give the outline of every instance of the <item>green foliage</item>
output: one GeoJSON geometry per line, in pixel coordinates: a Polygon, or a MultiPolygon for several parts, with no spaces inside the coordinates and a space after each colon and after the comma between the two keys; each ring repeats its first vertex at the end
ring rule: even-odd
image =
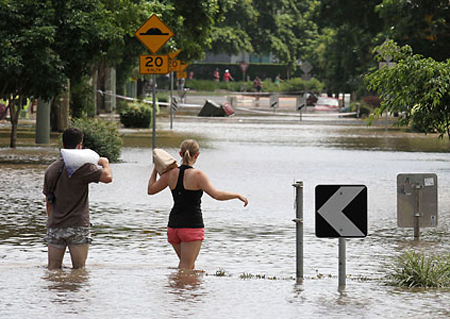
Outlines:
{"type": "Polygon", "coordinates": [[[313,78],[313,79],[307,81],[300,78],[294,78],[281,83],[280,87],[280,91],[283,92],[291,93],[296,92],[321,92],[323,88],[323,84],[319,81],[318,80],[313,78]]]}
{"type": "Polygon", "coordinates": [[[233,6],[229,6],[224,14],[225,18],[212,28],[210,50],[215,53],[239,54],[243,52],[260,54],[273,53],[278,61],[286,65],[293,72],[297,66],[297,60],[304,60],[307,51],[306,46],[317,36],[317,27],[311,18],[315,8],[319,2],[315,0],[299,1],[271,0],[254,1],[248,0],[233,0],[233,6]]]}
{"type": "Polygon", "coordinates": [[[414,51],[427,57],[431,57],[439,61],[447,60],[449,56],[448,53],[450,49],[450,34],[448,26],[448,22],[450,9],[450,3],[446,0],[434,0],[431,2],[427,0],[401,1],[384,0],[376,6],[376,11],[382,17],[385,22],[388,37],[403,45],[410,45],[414,51]]]}
{"type": "MultiPolygon", "coordinates": [[[[127,128],[148,128],[152,122],[152,109],[151,105],[145,103],[139,102],[135,102],[131,103],[128,103],[127,108],[120,112],[120,122],[127,128]]],[[[159,112],[159,108],[157,108],[157,112],[159,112]]]]}
{"type": "Polygon", "coordinates": [[[373,51],[378,53],[376,59],[380,60],[389,55],[397,64],[391,68],[385,67],[374,70],[366,75],[366,82],[369,88],[380,95],[382,101],[380,107],[375,110],[374,116],[379,116],[385,111],[402,114],[397,121],[397,125],[404,126],[411,125],[415,128],[426,133],[438,132],[441,138],[446,133],[450,139],[450,60],[443,62],[438,62],[430,58],[412,54],[412,49],[408,46],[399,47],[392,41],[388,41],[373,51]]]}
{"type": "MultiPolygon", "coordinates": [[[[278,85],[270,80],[262,81],[263,85],[262,92],[269,92],[296,93],[307,91],[310,92],[320,92],[323,88],[323,84],[317,80],[313,79],[306,81],[299,78],[295,78],[285,81],[278,85]]],[[[211,80],[190,80],[185,83],[190,89],[198,91],[215,92],[213,91],[221,90],[235,92],[239,92],[244,90],[248,92],[254,92],[255,90],[253,85],[253,81],[216,82],[211,80]]]]}
{"type": "Polygon", "coordinates": [[[314,20],[318,22],[320,36],[316,37],[312,46],[314,50],[311,55],[310,61],[314,66],[314,76],[324,82],[328,93],[333,93],[363,91],[364,83],[361,74],[374,65],[373,57],[371,53],[374,45],[380,43],[379,38],[383,31],[383,22],[375,11],[375,7],[379,1],[370,1],[350,0],[346,1],[322,0],[317,11],[317,15],[314,20]]]}
{"type": "Polygon", "coordinates": [[[110,162],[118,162],[120,157],[120,148],[122,144],[122,139],[118,131],[117,126],[113,122],[103,121],[98,119],[86,118],[72,119],[71,126],[76,127],[83,131],[84,135],[83,147],[96,151],[100,156],[108,158],[110,162]]]}
{"type": "Polygon", "coordinates": [[[252,82],[236,81],[225,82],[221,81],[222,82],[217,82],[210,80],[190,80],[186,82],[186,86],[193,90],[197,91],[212,92],[219,90],[235,92],[239,92],[243,88],[252,88],[252,82]]]}
{"type": "Polygon", "coordinates": [[[9,99],[11,95],[20,95],[25,98],[34,96],[48,99],[60,92],[63,88],[65,83],[64,63],[53,45],[56,41],[57,27],[48,22],[52,19],[52,11],[47,7],[48,3],[42,1],[38,2],[27,0],[21,1],[1,1],[0,6],[0,91],[1,97],[9,99]]]}
{"type": "Polygon", "coordinates": [[[427,256],[422,252],[406,251],[394,260],[393,265],[390,266],[391,272],[386,278],[389,284],[396,286],[412,288],[417,287],[436,287],[434,288],[450,287],[450,256],[431,255],[427,256]]]}
{"type": "MultiPolygon", "coordinates": [[[[216,68],[219,69],[222,81],[225,69],[229,69],[235,81],[239,81],[243,80],[243,73],[238,64],[234,63],[194,63],[189,66],[187,70],[194,72],[194,79],[209,80],[213,80],[213,73],[216,68]]],[[[275,78],[279,73],[284,80],[287,76],[288,70],[288,65],[279,64],[259,63],[251,63],[248,68],[245,74],[246,78],[250,78],[252,80],[257,76],[263,80],[267,78],[275,79],[275,78]]],[[[291,76],[295,76],[300,75],[300,71],[295,73],[291,73],[291,76]]]]}
{"type": "Polygon", "coordinates": [[[158,102],[163,102],[168,103],[170,98],[168,94],[164,92],[157,92],[156,94],[156,98],[158,102]]]}
{"type": "Polygon", "coordinates": [[[96,111],[92,92],[92,86],[88,82],[86,78],[83,79],[79,83],[75,83],[71,85],[70,94],[71,94],[70,105],[71,115],[76,118],[88,116],[94,116],[96,111]]]}
{"type": "Polygon", "coordinates": [[[364,118],[368,118],[371,114],[373,112],[373,108],[368,104],[364,103],[360,103],[359,108],[359,117],[364,118]]]}
{"type": "Polygon", "coordinates": [[[379,97],[378,96],[370,95],[368,96],[364,96],[361,100],[362,103],[367,105],[371,107],[372,109],[380,107],[381,103],[381,101],[379,97]]]}

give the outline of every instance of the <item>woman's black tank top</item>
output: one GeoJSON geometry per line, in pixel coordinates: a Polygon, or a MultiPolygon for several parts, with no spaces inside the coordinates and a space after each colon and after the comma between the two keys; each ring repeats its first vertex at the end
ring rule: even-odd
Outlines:
{"type": "Polygon", "coordinates": [[[191,169],[192,167],[186,165],[182,165],[178,168],[180,169],[178,180],[175,189],[171,190],[174,202],[174,206],[171,210],[169,218],[168,227],[175,228],[202,228],[204,227],[201,209],[201,198],[203,194],[203,190],[189,190],[185,189],[183,183],[184,173],[186,169],[191,169]]]}

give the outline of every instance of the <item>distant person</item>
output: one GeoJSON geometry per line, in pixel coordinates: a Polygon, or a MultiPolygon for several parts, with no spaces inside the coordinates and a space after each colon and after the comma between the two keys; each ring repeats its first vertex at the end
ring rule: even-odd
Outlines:
{"type": "Polygon", "coordinates": [[[220,73],[218,68],[216,68],[213,73],[213,77],[214,81],[219,82],[220,78],[220,73]]]}
{"type": "Polygon", "coordinates": [[[278,74],[275,79],[275,81],[274,81],[277,86],[278,86],[282,83],[280,82],[284,82],[284,80],[282,80],[280,74],[278,74]]]}
{"type": "Polygon", "coordinates": [[[189,73],[189,78],[191,81],[194,77],[194,73],[195,72],[191,71],[189,73]]]}
{"type": "Polygon", "coordinates": [[[0,121],[6,118],[7,113],[7,109],[6,105],[0,102],[0,121]]]}
{"type": "MultiPolygon", "coordinates": [[[[47,224],[47,233],[45,239],[48,244],[48,270],[61,269],[66,247],[69,248],[73,268],[83,268],[87,259],[89,243],[91,242],[88,196],[90,183],[110,183],[112,179],[112,172],[107,158],[99,157],[98,163],[101,167],[91,163],[78,162],[79,167],[72,171],[61,157],[46,169],[43,192],[46,197],[46,207],[48,219],[47,224]]],[[[69,128],[64,131],[62,137],[63,149],[76,150],[82,150],[83,134],[78,128],[69,128]]]]}
{"type": "Polygon", "coordinates": [[[258,76],[256,76],[253,82],[254,84],[255,91],[259,93],[260,92],[261,92],[263,85],[263,83],[262,82],[258,76]]]}
{"type": "Polygon", "coordinates": [[[180,167],[174,168],[164,173],[157,180],[157,175],[156,164],[153,170],[148,185],[148,194],[151,195],[158,193],[167,187],[171,190],[174,204],[171,210],[169,218],[167,235],[169,243],[172,245],[179,259],[178,269],[194,269],[196,260],[200,250],[204,236],[204,226],[201,208],[201,198],[204,191],[213,198],[220,201],[235,199],[240,199],[246,207],[248,203],[247,198],[239,194],[217,190],[211,183],[205,173],[192,167],[196,162],[199,155],[199,144],[194,140],[190,139],[182,142],[179,153],[182,158],[182,163],[180,167]]]}
{"type": "Polygon", "coordinates": [[[229,70],[230,69],[226,69],[224,73],[223,78],[225,82],[234,81],[234,79],[231,74],[229,70]]]}

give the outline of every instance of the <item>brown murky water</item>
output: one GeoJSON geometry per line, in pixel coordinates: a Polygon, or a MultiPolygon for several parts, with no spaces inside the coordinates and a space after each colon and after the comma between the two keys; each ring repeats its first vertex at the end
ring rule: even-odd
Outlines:
{"type": "MultiPolygon", "coordinates": [[[[216,202],[205,195],[203,201],[206,238],[196,266],[204,272],[193,275],[184,275],[175,270],[177,259],[166,240],[165,232],[171,197],[169,190],[152,197],[146,196],[146,186],[151,168],[151,140],[146,134],[126,139],[121,163],[113,164],[114,182],[108,185],[92,185],[91,190],[91,216],[94,240],[85,270],[71,271],[68,255],[63,272],[46,271],[46,247],[42,239],[45,229],[44,197],[41,193],[43,173],[46,165],[35,163],[22,164],[0,163],[0,318],[45,318],[49,316],[70,318],[82,316],[93,318],[162,318],[166,317],[229,318],[448,318],[450,314],[450,292],[446,290],[408,290],[386,286],[382,280],[391,257],[412,246],[426,251],[448,253],[450,249],[450,232],[448,228],[450,216],[450,165],[449,143],[432,137],[367,127],[351,122],[347,125],[332,125],[325,123],[251,123],[234,119],[194,121],[175,121],[173,132],[158,140],[158,144],[176,156],[180,139],[193,136],[201,140],[201,153],[197,166],[206,172],[217,188],[238,191],[248,196],[251,205],[244,209],[239,202],[216,202]],[[369,216],[369,236],[364,239],[352,239],[347,241],[347,288],[339,293],[337,287],[337,239],[316,239],[314,232],[314,189],[317,184],[365,184],[368,188],[369,216]],[[433,172],[439,176],[439,224],[437,228],[423,229],[421,243],[414,243],[411,229],[398,229],[396,221],[396,175],[401,172],[433,172]],[[301,285],[295,282],[295,256],[294,191],[291,185],[295,181],[304,181],[304,250],[305,280],[301,285]],[[262,279],[241,274],[261,275],[262,279]]],[[[51,159],[55,152],[52,148],[43,148],[41,158],[51,159]]],[[[165,131],[169,127],[164,120],[158,125],[165,131]]]]}

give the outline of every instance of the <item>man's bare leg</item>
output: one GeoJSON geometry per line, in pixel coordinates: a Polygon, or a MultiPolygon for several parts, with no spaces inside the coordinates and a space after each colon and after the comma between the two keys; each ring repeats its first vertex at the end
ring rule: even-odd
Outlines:
{"type": "Polygon", "coordinates": [[[72,265],[74,269],[83,268],[85,267],[86,260],[88,255],[89,245],[90,244],[85,244],[83,245],[77,245],[69,246],[69,250],[71,257],[72,265]]]}
{"type": "Polygon", "coordinates": [[[65,251],[65,249],[62,249],[54,247],[50,245],[48,245],[48,269],[51,270],[57,269],[61,269],[65,251]]]}

